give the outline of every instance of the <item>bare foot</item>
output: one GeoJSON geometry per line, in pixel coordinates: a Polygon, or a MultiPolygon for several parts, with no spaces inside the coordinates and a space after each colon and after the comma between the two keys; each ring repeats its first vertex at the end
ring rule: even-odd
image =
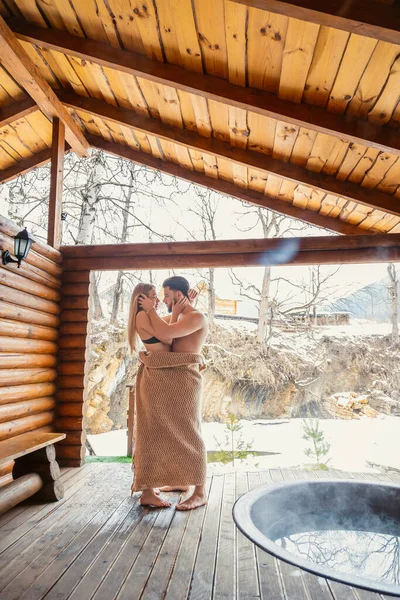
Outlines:
{"type": "Polygon", "coordinates": [[[140,503],[142,506],[165,507],[170,507],[171,503],[164,500],[157,495],[151,490],[144,490],[140,498],[140,503]]]}
{"type": "Polygon", "coordinates": [[[188,510],[192,510],[207,504],[207,499],[205,495],[194,492],[189,498],[181,502],[176,506],[176,510],[186,511],[188,510]]]}
{"type": "Polygon", "coordinates": [[[190,488],[190,486],[175,486],[177,487],[171,486],[162,486],[164,487],[160,487],[160,491],[163,492],[169,492],[178,491],[185,492],[189,490],[190,488]]]}

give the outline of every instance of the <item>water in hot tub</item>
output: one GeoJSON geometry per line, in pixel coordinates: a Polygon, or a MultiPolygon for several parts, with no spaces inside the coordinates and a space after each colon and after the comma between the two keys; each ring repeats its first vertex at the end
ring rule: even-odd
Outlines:
{"type": "Polygon", "coordinates": [[[328,514],[325,520],[319,517],[317,522],[312,523],[312,518],[308,518],[308,526],[301,527],[307,531],[288,533],[296,530],[295,523],[290,524],[287,520],[279,525],[279,537],[273,536],[273,531],[269,531],[269,537],[274,540],[277,545],[289,552],[295,554],[303,559],[318,565],[330,568],[341,573],[352,574],[375,581],[380,581],[394,585],[400,585],[400,529],[399,522],[389,519],[375,519],[361,528],[355,528],[353,523],[338,522],[334,524],[328,514]],[[286,529],[285,535],[282,528],[286,529]]]}

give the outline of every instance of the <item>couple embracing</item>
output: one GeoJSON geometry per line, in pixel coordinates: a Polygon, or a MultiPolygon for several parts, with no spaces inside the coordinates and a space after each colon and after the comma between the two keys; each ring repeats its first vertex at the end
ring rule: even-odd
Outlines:
{"type": "Polygon", "coordinates": [[[136,402],[135,433],[135,445],[133,461],[134,479],[131,492],[142,491],[140,504],[166,508],[170,504],[159,497],[159,491],[186,491],[193,485],[194,489],[190,497],[176,505],[178,510],[190,510],[206,504],[205,480],[206,476],[206,451],[201,435],[201,415],[202,371],[205,365],[201,350],[208,332],[208,324],[204,315],[192,306],[193,295],[185,278],[174,275],[163,282],[164,302],[168,308],[169,315],[161,318],[157,312],[158,300],[155,288],[152,284],[140,284],[135,287],[131,301],[128,326],[128,337],[131,350],[135,350],[139,337],[147,350],[139,353],[139,367],[136,382],[135,398],[136,402]]]}

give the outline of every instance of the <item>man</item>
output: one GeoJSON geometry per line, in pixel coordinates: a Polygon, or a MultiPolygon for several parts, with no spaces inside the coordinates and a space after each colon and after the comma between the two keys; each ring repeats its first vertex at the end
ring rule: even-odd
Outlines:
{"type": "MultiPolygon", "coordinates": [[[[189,498],[177,505],[177,510],[190,510],[206,504],[205,480],[206,470],[206,452],[201,436],[201,375],[199,371],[203,368],[203,359],[201,351],[208,332],[208,324],[204,315],[186,302],[177,322],[171,323],[169,318],[162,319],[157,313],[153,302],[143,295],[139,301],[142,307],[147,313],[156,336],[164,339],[173,338],[172,352],[141,355],[142,369],[139,373],[137,388],[139,395],[142,390],[143,401],[141,406],[139,397],[137,401],[137,410],[142,411],[142,416],[138,415],[137,431],[138,442],[141,431],[146,427],[147,435],[142,431],[143,449],[139,454],[139,479],[146,482],[148,488],[161,487],[164,491],[173,489],[186,490],[188,485],[195,485],[193,493],[189,498]],[[148,441],[151,436],[158,438],[152,444],[159,444],[159,448],[149,447],[148,441]],[[164,467],[165,483],[163,483],[161,471],[164,467]],[[170,488],[164,488],[165,484],[173,484],[170,488]],[[152,404],[157,405],[157,409],[151,408],[152,404]],[[149,400],[145,401],[145,395],[149,400]]],[[[174,276],[164,281],[164,302],[171,314],[174,306],[189,296],[189,283],[184,277],[174,276]]]]}

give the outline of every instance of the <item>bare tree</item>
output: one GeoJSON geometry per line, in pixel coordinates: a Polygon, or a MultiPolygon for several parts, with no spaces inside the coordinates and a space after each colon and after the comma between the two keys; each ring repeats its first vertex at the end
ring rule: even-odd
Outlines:
{"type": "Polygon", "coordinates": [[[395,266],[393,263],[389,263],[387,267],[388,272],[389,276],[389,293],[391,301],[391,312],[392,334],[392,339],[394,343],[399,343],[399,327],[398,323],[399,301],[399,281],[397,271],[395,266]]]}
{"type": "MultiPolygon", "coordinates": [[[[216,219],[220,201],[220,197],[210,189],[197,186],[191,186],[195,194],[195,202],[189,210],[189,212],[197,217],[200,221],[200,230],[203,239],[213,241],[218,239],[216,227],[216,219]]],[[[209,323],[212,327],[215,321],[216,303],[215,278],[215,268],[210,268],[202,272],[204,278],[207,286],[207,314],[209,323]]],[[[189,235],[191,239],[197,239],[195,228],[189,229],[181,224],[181,225],[189,235]]]]}
{"type": "MultiPolygon", "coordinates": [[[[271,296],[271,283],[277,280],[272,280],[271,276],[272,270],[271,266],[264,267],[261,289],[253,284],[248,285],[243,282],[231,270],[231,278],[233,283],[239,286],[241,295],[257,302],[259,317],[257,331],[257,339],[260,344],[266,345],[272,335],[272,324],[276,313],[277,307],[276,299],[271,296]]],[[[261,208],[250,208],[247,212],[245,216],[251,215],[254,217],[248,226],[244,228],[237,226],[241,231],[249,231],[261,228],[264,239],[283,237],[286,233],[293,233],[306,228],[304,224],[292,220],[277,213],[261,208]]],[[[249,206],[244,203],[243,206],[249,206]]]]}
{"type": "MultiPolygon", "coordinates": [[[[128,231],[128,227],[131,199],[131,188],[133,187],[134,175],[134,168],[133,164],[130,164],[130,187],[123,189],[123,194],[125,198],[125,204],[123,212],[122,227],[120,243],[124,243],[127,241],[128,231]]],[[[117,280],[115,285],[112,309],[110,323],[116,323],[118,312],[121,301],[123,297],[123,271],[118,271],[117,280]]]]}

